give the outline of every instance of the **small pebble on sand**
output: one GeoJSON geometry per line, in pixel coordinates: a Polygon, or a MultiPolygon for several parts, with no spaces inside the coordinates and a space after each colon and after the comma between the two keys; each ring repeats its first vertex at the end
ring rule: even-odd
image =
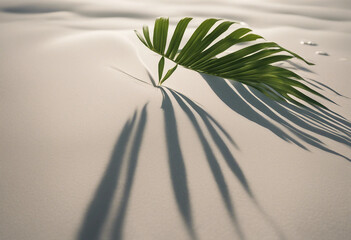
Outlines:
{"type": "Polygon", "coordinates": [[[313,46],[317,46],[317,43],[310,41],[300,41],[300,44],[305,45],[313,46]]]}
{"type": "Polygon", "coordinates": [[[317,51],[314,53],[318,55],[329,56],[329,54],[323,51],[317,51]]]}

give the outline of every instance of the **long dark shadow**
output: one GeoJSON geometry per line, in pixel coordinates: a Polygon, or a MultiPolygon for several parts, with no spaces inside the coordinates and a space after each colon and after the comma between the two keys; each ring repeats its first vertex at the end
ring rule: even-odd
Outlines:
{"type": "MultiPolygon", "coordinates": [[[[341,94],[335,90],[325,84],[322,83],[316,80],[310,78],[305,80],[314,87],[320,90],[327,89],[337,95],[342,97],[349,98],[341,94]]],[[[288,62],[290,66],[285,68],[296,70],[301,70],[305,72],[314,73],[316,73],[307,68],[297,63],[293,63],[295,62],[288,60],[285,62],[288,62]]]]}
{"type": "MultiPolygon", "coordinates": [[[[221,153],[223,158],[233,173],[237,178],[255,205],[265,219],[277,234],[278,238],[282,240],[286,238],[284,234],[280,228],[275,222],[265,211],[256,199],[252,191],[244,174],[227,145],[214,127],[212,120],[215,120],[212,116],[190,99],[184,95],[172,89],[172,93],[177,95],[195,111],[201,118],[210,134],[212,139],[221,153]]],[[[237,222],[238,225],[234,227],[236,227],[238,231],[241,231],[241,228],[239,222],[237,222]]],[[[239,236],[244,239],[244,232],[239,232],[239,236]]]]}
{"type": "MultiPolygon", "coordinates": [[[[284,103],[278,103],[266,98],[256,91],[252,89],[252,93],[248,92],[241,84],[241,86],[235,86],[238,91],[243,93],[242,96],[253,104],[255,104],[253,100],[253,96],[260,100],[264,103],[282,116],[295,124],[305,130],[312,132],[316,134],[346,145],[350,147],[351,145],[351,137],[348,130],[340,127],[341,124],[333,123],[338,120],[334,117],[333,122],[328,120],[331,116],[324,116],[322,112],[318,112],[313,109],[304,109],[284,103]]],[[[297,136],[306,143],[310,145],[320,149],[324,151],[341,157],[351,162],[351,159],[329,148],[321,141],[317,140],[310,135],[304,132],[300,131],[297,136]]],[[[264,109],[257,106],[257,110],[261,111],[265,114],[267,114],[267,112],[262,111],[264,109]]],[[[277,121],[279,124],[284,125],[281,121],[277,121]]]]}
{"type": "Polygon", "coordinates": [[[311,131],[316,131],[316,133],[320,134],[339,142],[347,145],[351,145],[351,123],[346,119],[335,113],[320,108],[314,109],[310,108],[306,109],[302,108],[286,103],[278,103],[264,97],[258,92],[253,89],[251,95],[253,95],[273,108],[280,114],[293,122],[298,121],[298,124],[302,127],[306,128],[311,131]],[[328,132],[333,134],[338,138],[334,138],[334,136],[328,135],[328,132]],[[318,128],[313,128],[316,126],[318,128]]]}
{"type": "Polygon", "coordinates": [[[135,112],[131,120],[128,120],[125,124],[121,133],[118,138],[111,157],[110,161],[100,182],[93,196],[93,198],[88,208],[86,213],[78,235],[77,239],[82,240],[96,240],[100,239],[101,232],[104,225],[106,221],[109,211],[111,207],[115,191],[118,186],[120,171],[127,144],[129,140],[131,132],[135,123],[137,113],[135,112]]]}
{"type": "Polygon", "coordinates": [[[239,223],[238,223],[237,219],[229,192],[228,187],[225,181],[225,179],[217,159],[211,148],[209,143],[206,138],[192,110],[185,104],[184,100],[180,97],[173,91],[169,90],[187,116],[194,128],[202,145],[203,151],[205,152],[206,158],[222,198],[229,214],[239,235],[240,239],[245,239],[244,234],[239,223]]]}
{"type": "Polygon", "coordinates": [[[271,119],[279,123],[284,126],[288,129],[295,135],[301,138],[310,138],[317,142],[321,143],[322,142],[318,139],[308,134],[301,131],[286,121],[284,119],[274,112],[264,104],[248,92],[246,88],[241,84],[239,84],[233,83],[233,85],[238,92],[239,95],[248,102],[248,103],[271,119]]]}
{"type": "Polygon", "coordinates": [[[295,106],[285,103],[281,103],[280,106],[278,104],[274,106],[279,107],[283,107],[287,109],[291,115],[292,114],[297,113],[300,118],[307,122],[311,124],[318,124],[324,127],[324,129],[328,129],[333,131],[342,135],[344,134],[350,138],[351,136],[351,122],[346,119],[335,113],[330,110],[328,111],[321,108],[311,109],[313,108],[305,109],[299,108],[295,106]]]}
{"type": "Polygon", "coordinates": [[[185,224],[187,230],[189,234],[193,239],[197,239],[197,237],[193,227],[193,222],[190,199],[189,191],[188,187],[186,170],[183,155],[181,150],[176,119],[173,106],[170,97],[164,89],[160,88],[163,95],[162,110],[163,108],[165,126],[166,140],[170,173],[173,190],[179,211],[185,224]]]}
{"type": "Polygon", "coordinates": [[[136,132],[132,142],[131,154],[129,160],[127,161],[128,163],[126,180],[123,192],[121,201],[119,205],[118,211],[113,226],[113,230],[111,239],[118,240],[123,238],[123,228],[129,201],[136,171],[138,159],[139,154],[145,128],[147,119],[147,113],[146,109],[147,105],[145,105],[142,110],[139,122],[137,126],[136,132]]]}
{"type": "Polygon", "coordinates": [[[324,109],[320,108],[316,109],[323,114],[324,118],[333,122],[341,125],[348,131],[348,135],[350,135],[351,131],[351,121],[347,119],[339,114],[330,110],[328,111],[324,109]]]}
{"type": "MultiPolygon", "coordinates": [[[[281,117],[268,108],[267,105],[273,108],[276,111],[290,121],[302,128],[309,131],[347,145],[350,145],[350,140],[338,133],[332,132],[322,126],[315,123],[310,119],[310,121],[304,120],[296,115],[292,114],[285,108],[284,108],[277,103],[265,98],[262,96],[255,98],[260,95],[257,91],[254,95],[246,89],[243,85],[238,83],[234,85],[240,96],[252,105],[256,109],[264,114],[271,119],[290,130],[294,135],[304,142],[322,150],[349,160],[348,158],[341,154],[340,154],[325,146],[322,141],[314,137],[307,133],[300,130],[292,125],[286,121],[281,117]],[[263,104],[262,102],[266,103],[268,105],[263,104]],[[260,103],[259,99],[262,101],[260,103]]],[[[255,92],[253,88],[251,92],[255,92]]],[[[330,123],[328,127],[331,127],[330,123]]]]}
{"type": "Polygon", "coordinates": [[[190,99],[184,95],[178,92],[176,93],[183,98],[199,115],[205,124],[211,136],[222,155],[227,164],[233,173],[237,178],[243,187],[250,196],[253,197],[253,195],[246,178],[239,165],[235,159],[229,148],[222,138],[218,133],[211,123],[210,119],[208,118],[209,114],[190,99]]]}
{"type": "Polygon", "coordinates": [[[251,121],[269,130],[276,135],[285,141],[292,142],[301,147],[304,148],[304,146],[279,128],[274,125],[269,121],[263,117],[259,114],[249,105],[231,89],[230,85],[221,78],[212,76],[205,74],[201,74],[204,79],[214,92],[222,101],[225,104],[231,109],[242,116],[251,121]]]}
{"type": "Polygon", "coordinates": [[[286,103],[279,103],[269,99],[254,89],[247,90],[241,83],[228,84],[227,82],[220,78],[202,74],[204,79],[220,99],[235,112],[252,121],[270,130],[284,140],[292,142],[303,149],[308,150],[305,144],[312,146],[345,159],[351,161],[348,157],[329,148],[317,137],[312,136],[308,131],[351,147],[350,121],[335,113],[321,109],[315,110],[311,108],[306,109],[286,103]],[[288,129],[291,134],[283,132],[282,127],[288,129]],[[303,131],[293,126],[291,122],[303,129],[303,131]],[[232,88],[233,87],[238,93],[235,92],[232,88]]]}

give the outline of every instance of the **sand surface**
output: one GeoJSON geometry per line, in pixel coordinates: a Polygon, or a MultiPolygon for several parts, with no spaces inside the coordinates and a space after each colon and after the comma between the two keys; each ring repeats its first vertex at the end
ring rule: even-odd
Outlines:
{"type": "Polygon", "coordinates": [[[134,239],[151,240],[176,239],[221,240],[246,239],[310,239],[348,239],[351,235],[351,122],[351,47],[351,1],[329,1],[325,0],[205,1],[140,1],[37,0],[9,1],[0,0],[0,240],[91,240],[134,239]],[[162,15],[170,17],[172,27],[183,16],[195,17],[192,28],[209,16],[239,21],[270,41],[274,41],[314,62],[316,66],[307,66],[297,60],[288,65],[309,81],[310,85],[338,104],[321,101],[333,111],[307,110],[274,102],[242,84],[232,84],[225,80],[204,75],[179,67],[162,88],[156,88],[151,84],[157,77],[158,57],[140,43],[132,30],[141,28],[143,24],[152,25],[155,18],[162,15]],[[302,45],[299,41],[314,41],[316,46],[302,45]],[[317,55],[315,51],[324,51],[327,55],[317,55]]]}

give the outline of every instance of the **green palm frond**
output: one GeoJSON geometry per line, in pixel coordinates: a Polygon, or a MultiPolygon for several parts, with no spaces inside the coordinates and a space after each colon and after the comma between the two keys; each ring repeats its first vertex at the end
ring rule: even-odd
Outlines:
{"type": "Polygon", "coordinates": [[[295,73],[287,69],[272,64],[295,58],[302,60],[309,65],[314,65],[298,55],[288,50],[273,42],[260,42],[243,48],[234,52],[221,56],[228,49],[236,44],[254,41],[264,37],[251,33],[251,29],[245,28],[240,28],[233,31],[221,39],[220,36],[225,33],[234,22],[211,18],[204,21],[197,28],[186,43],[182,49],[179,49],[183,36],[188,25],[192,18],[187,17],[180,20],[177,25],[167,47],[167,42],[169,22],[168,18],[159,17],[155,21],[152,43],[148,26],[143,26],[143,35],[136,31],[135,32],[142,43],[151,50],[157,53],[161,56],[158,67],[159,79],[159,85],[169,78],[179,65],[195,71],[243,83],[247,85],[255,88],[267,96],[275,100],[282,101],[289,101],[297,105],[304,105],[296,100],[301,100],[307,103],[325,108],[325,106],[300,91],[301,89],[330,101],[330,100],[302,83],[304,79],[295,73]],[[165,57],[177,64],[172,68],[163,76],[165,61],[165,57]],[[220,23],[215,27],[213,26],[217,23],[220,23]]]}

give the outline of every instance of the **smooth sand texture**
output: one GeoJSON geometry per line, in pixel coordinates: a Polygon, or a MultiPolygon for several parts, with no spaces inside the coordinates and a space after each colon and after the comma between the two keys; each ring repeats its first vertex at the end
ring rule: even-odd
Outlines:
{"type": "Polygon", "coordinates": [[[0,1],[0,240],[25,240],[170,239],[297,239],[349,239],[351,235],[351,150],[351,91],[351,1],[303,0],[238,1],[57,1],[0,1]],[[143,24],[152,25],[155,18],[161,15],[170,16],[172,25],[183,16],[195,16],[194,27],[206,17],[216,17],[241,21],[266,38],[300,54],[317,65],[311,67],[294,60],[292,67],[316,88],[339,105],[324,102],[334,113],[313,110],[309,111],[273,102],[255,91],[240,84],[231,85],[226,81],[179,68],[161,89],[152,87],[152,79],[157,77],[157,57],[139,42],[132,30],[141,28],[143,24]],[[314,41],[318,46],[301,45],[300,41],[314,41]],[[325,51],[330,56],[316,55],[316,51],[325,51]]]}

